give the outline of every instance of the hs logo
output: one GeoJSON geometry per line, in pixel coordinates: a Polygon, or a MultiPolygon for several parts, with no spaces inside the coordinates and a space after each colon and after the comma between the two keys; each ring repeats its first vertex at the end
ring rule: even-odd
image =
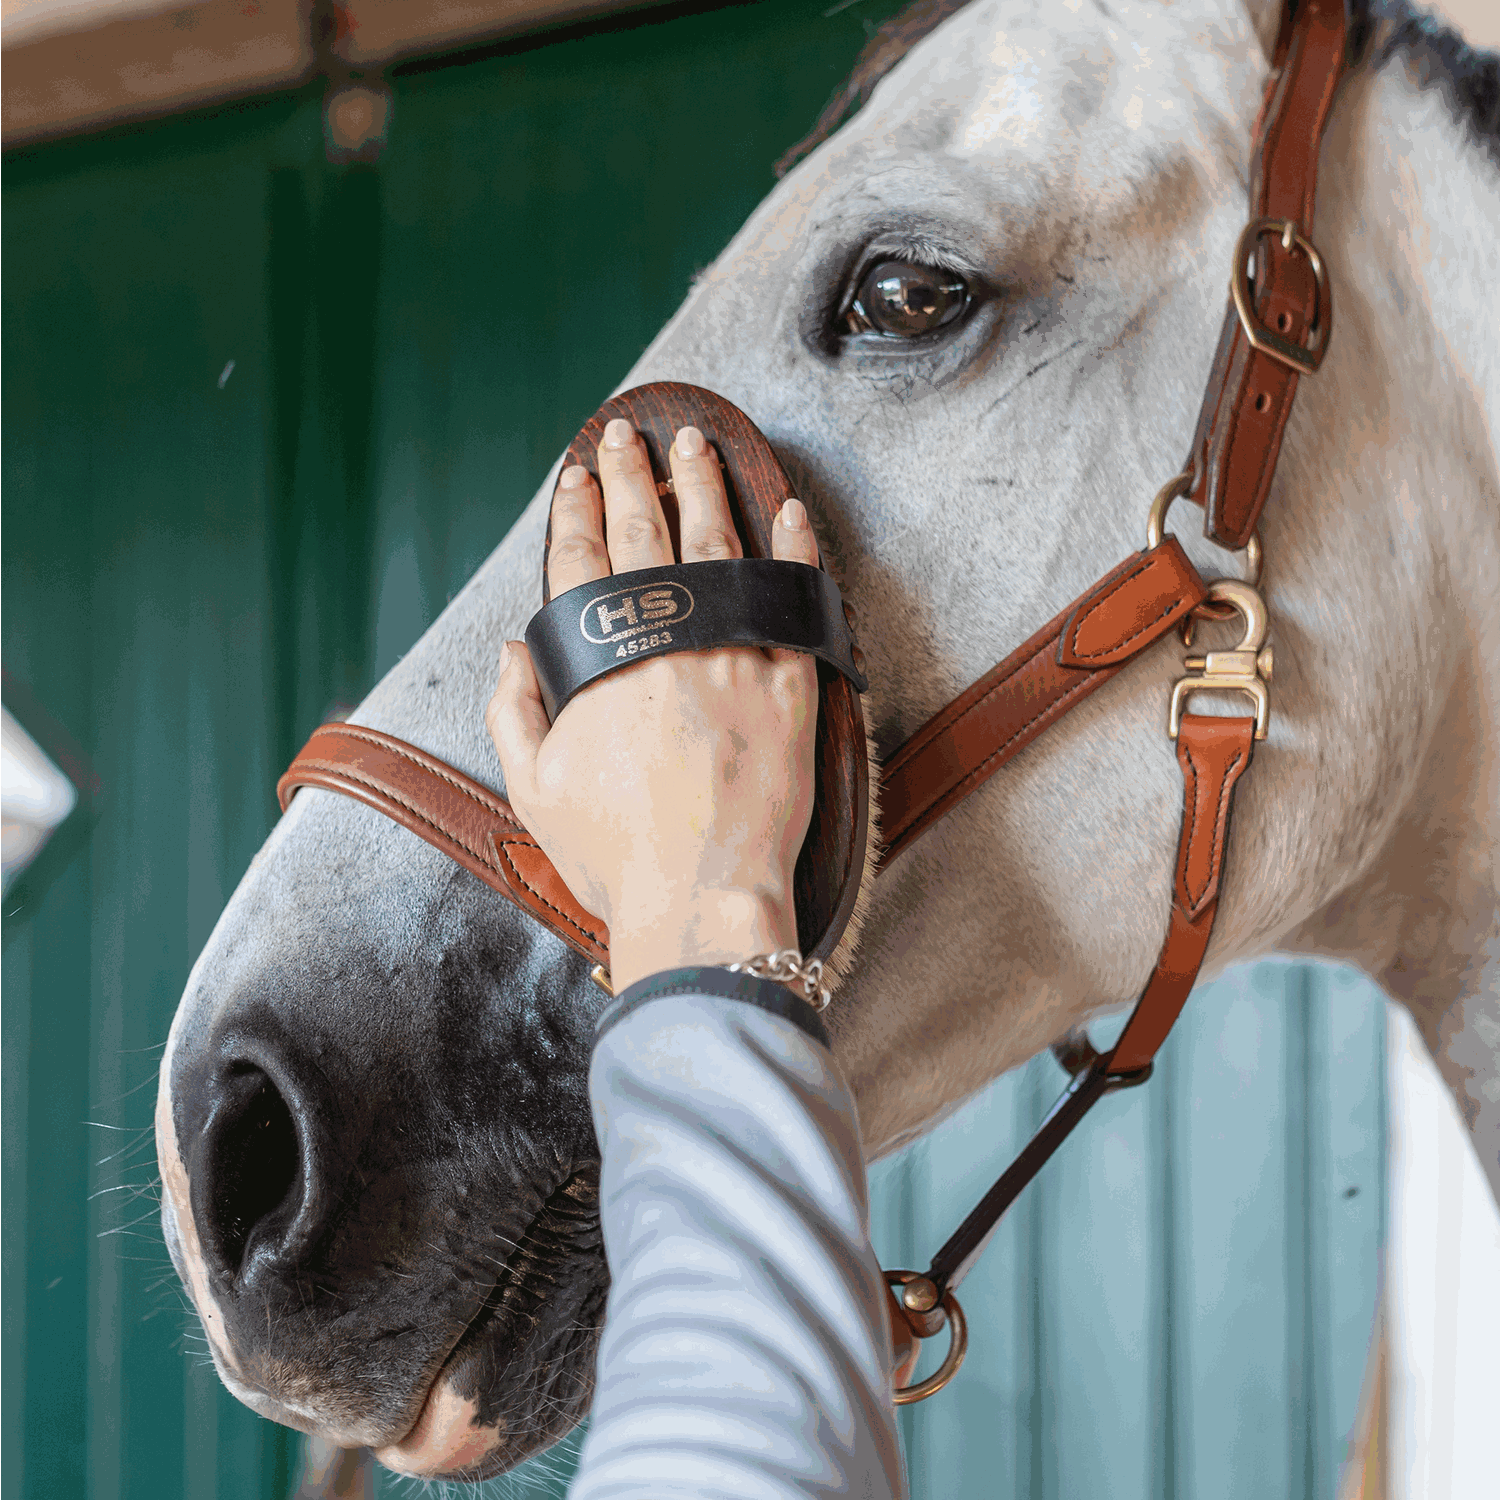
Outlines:
{"type": "Polygon", "coordinates": [[[612,645],[651,631],[661,631],[663,626],[677,626],[692,613],[694,606],[693,594],[684,586],[675,582],[630,589],[620,589],[592,598],[582,611],[580,625],[583,636],[593,644],[612,645]]]}

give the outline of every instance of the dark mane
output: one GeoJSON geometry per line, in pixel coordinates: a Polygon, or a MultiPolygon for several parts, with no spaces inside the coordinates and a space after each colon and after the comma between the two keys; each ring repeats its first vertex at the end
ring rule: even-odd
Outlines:
{"type": "Polygon", "coordinates": [[[1500,54],[1473,47],[1455,30],[1403,0],[1353,0],[1353,43],[1355,58],[1377,71],[1399,58],[1418,88],[1438,87],[1455,121],[1496,160],[1500,162],[1500,54]]]}
{"type": "MultiPolygon", "coordinates": [[[[1400,57],[1420,88],[1439,87],[1457,123],[1500,161],[1500,55],[1472,47],[1454,30],[1403,0],[1351,0],[1350,61],[1378,70],[1400,57]]],[[[881,26],[862,50],[851,73],[825,107],[810,133],[781,157],[774,169],[779,179],[862,108],[881,79],[902,60],[910,49],[967,4],[969,0],[917,0],[881,26]]]]}

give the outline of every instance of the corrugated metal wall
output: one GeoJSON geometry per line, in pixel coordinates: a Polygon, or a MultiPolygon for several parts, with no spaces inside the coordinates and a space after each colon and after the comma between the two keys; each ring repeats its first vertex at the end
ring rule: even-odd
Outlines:
{"type": "MultiPolygon", "coordinates": [[[[297,1469],[297,1441],[229,1400],[206,1363],[159,1243],[148,1132],[158,1051],[192,959],[274,817],[273,776],[330,706],[352,702],[395,660],[500,538],[553,458],[770,184],[769,163],[812,119],[887,2],[838,7],[774,1],[492,56],[396,79],[395,133],[379,167],[324,166],[318,99],[301,94],[10,157],[5,182],[4,656],[8,703],[49,748],[73,747],[99,785],[4,903],[3,1491],[6,1497],[281,1499],[297,1469]]],[[[1014,1216],[967,1287],[976,1351],[946,1400],[906,1419],[917,1493],[972,1496],[1330,1494],[1374,1302],[1381,1197],[1380,1008],[1348,981],[1284,967],[1233,979],[1196,999],[1153,1087],[1107,1103],[1014,1216]]],[[[972,1188],[1045,1106],[1060,1076],[1045,1058],[998,1085],[930,1140],[878,1171],[877,1229],[886,1263],[923,1263],[972,1188]]],[[[562,1489],[556,1461],[532,1476],[540,1492],[562,1489]]]]}

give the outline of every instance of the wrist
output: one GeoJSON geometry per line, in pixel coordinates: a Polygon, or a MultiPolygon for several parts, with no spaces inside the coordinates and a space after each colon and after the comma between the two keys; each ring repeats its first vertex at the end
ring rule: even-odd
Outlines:
{"type": "Polygon", "coordinates": [[[689,899],[663,908],[659,903],[649,906],[621,906],[610,925],[610,973],[615,994],[646,976],[668,969],[693,965],[726,965],[797,944],[796,920],[789,894],[735,888],[696,890],[689,899]]]}

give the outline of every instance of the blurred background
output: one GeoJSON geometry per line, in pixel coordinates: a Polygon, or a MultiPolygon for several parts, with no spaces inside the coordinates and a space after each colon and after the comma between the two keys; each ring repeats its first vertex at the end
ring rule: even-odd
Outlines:
{"type": "MultiPolygon", "coordinates": [[[[160,1241],[150,1125],[159,1052],[193,958],[276,816],[273,782],[313,726],[359,702],[501,539],[566,442],[616,383],[772,183],[771,163],[804,133],[895,0],[620,5],[617,0],[201,0],[6,0],[4,11],[4,505],[3,1496],[236,1500],[409,1492],[355,1456],[315,1451],[235,1403],[220,1386],[160,1241]]],[[[950,1392],[902,1417],[918,1497],[1477,1495],[1483,1412],[1492,1416],[1500,1232],[1452,1107],[1406,1022],[1352,974],[1276,962],[1233,974],[1195,996],[1148,1088],[1105,1102],[1011,1215],[966,1291],[973,1351],[950,1392]]],[[[920,1265],[1063,1085],[1046,1056],[1009,1076],[874,1175],[876,1244],[886,1265],[920,1265]]],[[[562,1495],[576,1444],[568,1443],[486,1492],[562,1495]]],[[[1500,6],[1477,0],[1466,22],[1475,41],[1500,42],[1500,6]]]]}

